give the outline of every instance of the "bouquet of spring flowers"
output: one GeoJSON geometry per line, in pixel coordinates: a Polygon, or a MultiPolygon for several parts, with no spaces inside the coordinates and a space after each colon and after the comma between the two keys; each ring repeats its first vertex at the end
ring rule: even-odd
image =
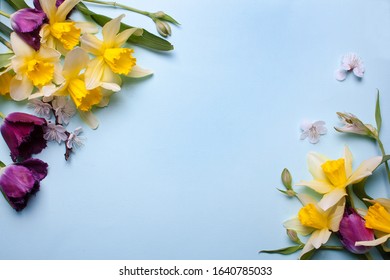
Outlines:
{"type": "Polygon", "coordinates": [[[259,253],[269,253],[290,254],[300,251],[299,259],[310,259],[317,250],[346,250],[362,259],[372,259],[372,252],[376,249],[383,259],[390,259],[390,249],[386,244],[390,236],[390,198],[372,198],[366,193],[367,184],[367,178],[374,175],[376,171],[381,165],[385,165],[388,180],[390,185],[390,170],[387,162],[390,158],[385,152],[384,146],[380,138],[382,120],[378,92],[375,112],[376,126],[364,123],[355,115],[348,113],[337,113],[344,125],[335,128],[338,132],[358,135],[364,138],[373,140],[378,144],[381,154],[364,160],[354,171],[352,165],[352,154],[349,148],[345,146],[343,156],[338,159],[330,159],[323,155],[316,152],[309,153],[307,159],[309,170],[313,178],[312,180],[302,180],[294,185],[299,186],[304,186],[314,191],[317,195],[309,195],[307,191],[298,192],[293,188],[292,177],[288,169],[284,169],[281,175],[281,180],[286,190],[278,190],[292,198],[296,198],[301,202],[302,206],[296,217],[284,222],[288,237],[296,245],[276,250],[263,250],[259,253]],[[339,241],[339,245],[328,245],[328,241],[333,234],[339,241]],[[304,243],[298,235],[309,236],[304,243]]]}
{"type": "Polygon", "coordinates": [[[168,41],[141,28],[130,26],[122,22],[126,15],[120,14],[113,19],[90,10],[86,4],[105,5],[145,15],[155,22],[158,33],[164,37],[171,35],[171,28],[169,24],[179,25],[172,17],[160,11],[154,13],[143,11],[117,3],[92,0],[33,0],[31,8],[22,0],[5,0],[16,12],[9,14],[0,9],[0,17],[9,18],[9,25],[0,22],[0,42],[8,48],[8,52],[0,54],[0,88],[1,102],[21,102],[34,110],[34,114],[16,112],[6,115],[0,113],[2,120],[1,133],[10,150],[12,163],[7,165],[0,161],[0,190],[13,208],[19,211],[25,207],[30,196],[39,190],[41,180],[45,178],[48,172],[48,164],[32,157],[47,147],[47,141],[55,141],[65,146],[65,160],[69,158],[73,150],[83,144],[82,127],[77,127],[73,131],[67,130],[73,116],[78,115],[91,129],[96,129],[100,123],[92,111],[96,108],[108,106],[111,96],[121,90],[122,77],[139,78],[150,76],[153,72],[144,68],[139,65],[131,45],[136,45],[157,51],[169,51],[174,49],[168,41]],[[72,21],[72,12],[84,16],[85,21],[72,21]]]}

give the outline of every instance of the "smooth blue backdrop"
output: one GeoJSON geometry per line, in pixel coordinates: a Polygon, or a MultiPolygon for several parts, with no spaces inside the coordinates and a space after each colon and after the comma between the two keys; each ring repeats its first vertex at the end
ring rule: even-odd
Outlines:
{"type": "MultiPolygon", "coordinates": [[[[204,1],[146,0],[125,2],[138,8],[153,11],[163,10],[176,18],[182,25],[172,28],[173,35],[169,39],[176,49],[169,53],[160,53],[136,47],[135,52],[139,65],[154,70],[154,76],[140,81],[126,80],[121,92],[113,97],[109,108],[95,110],[101,125],[95,132],[84,125],[85,146],[75,152],[68,163],[63,159],[64,147],[53,143],[38,157],[50,164],[49,176],[42,182],[41,190],[24,211],[17,213],[2,199],[0,203],[0,259],[296,259],[297,255],[286,256],[258,254],[260,249],[274,249],[291,245],[281,223],[294,216],[300,204],[283,196],[275,189],[281,187],[280,174],[284,167],[289,167],[295,181],[311,178],[306,165],[306,154],[313,150],[337,159],[341,156],[345,145],[349,145],[357,163],[377,154],[378,150],[373,142],[336,133],[332,127],[340,125],[335,111],[352,112],[368,123],[374,123],[374,111],[377,88],[381,91],[384,145],[390,150],[389,132],[390,128],[390,2],[386,0],[318,0],[314,1],[284,0],[204,1]],[[337,82],[333,76],[342,55],[352,51],[358,53],[364,61],[367,72],[361,81],[350,74],[344,82],[337,82]],[[316,146],[299,139],[302,119],[325,120],[329,131],[316,146]]],[[[380,196],[390,196],[382,168],[370,182],[368,192],[380,196]]],[[[126,12],[125,22],[155,32],[153,21],[142,16],[126,12]]],[[[0,111],[7,113],[18,111],[33,112],[22,105],[0,99],[0,111]]],[[[354,258],[347,253],[319,252],[315,258],[354,258]]],[[[0,141],[0,160],[10,164],[9,151],[4,142],[0,141]]],[[[97,11],[114,17],[124,12],[120,10],[91,6],[97,11]]],[[[69,127],[70,131],[82,123],[77,116],[69,127]]]]}

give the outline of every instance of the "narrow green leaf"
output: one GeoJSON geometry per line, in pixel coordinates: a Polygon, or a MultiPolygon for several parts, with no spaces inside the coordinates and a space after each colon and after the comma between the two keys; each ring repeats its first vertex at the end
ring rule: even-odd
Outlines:
{"type": "Polygon", "coordinates": [[[164,16],[159,19],[161,19],[172,23],[176,25],[180,25],[180,23],[178,22],[172,17],[164,13],[164,16]]]}
{"type": "Polygon", "coordinates": [[[24,0],[5,0],[10,6],[16,10],[17,10],[25,8],[29,8],[29,7],[25,2],[24,0]]]}
{"type": "MultiPolygon", "coordinates": [[[[143,30],[143,34],[140,36],[133,35],[129,37],[128,42],[134,44],[160,51],[169,51],[174,49],[173,45],[169,42],[151,33],[144,29],[143,30]]],[[[112,19],[112,18],[103,15],[97,14],[88,9],[83,3],[79,3],[76,7],[82,13],[87,16],[90,16],[98,25],[102,26],[106,23],[112,19]]],[[[133,28],[133,27],[126,24],[121,23],[120,32],[126,29],[133,28]]]]}
{"type": "Polygon", "coordinates": [[[390,155],[385,155],[385,157],[384,155],[381,163],[383,163],[389,160],[390,160],[390,155]]]}
{"type": "Polygon", "coordinates": [[[301,256],[300,260],[307,260],[311,259],[314,254],[315,254],[316,250],[314,249],[306,253],[301,256]]]}
{"type": "Polygon", "coordinates": [[[6,25],[4,23],[0,22],[0,32],[9,37],[12,31],[13,30],[6,25]]]}
{"type": "Polygon", "coordinates": [[[261,253],[276,254],[280,254],[287,255],[297,252],[296,251],[300,250],[304,247],[303,243],[302,245],[297,245],[274,250],[262,250],[258,252],[261,253]]]}
{"type": "Polygon", "coordinates": [[[362,181],[353,185],[352,188],[353,191],[360,201],[361,200],[368,208],[370,205],[370,203],[363,199],[372,199],[372,197],[371,197],[366,193],[365,189],[365,185],[366,179],[363,179],[362,181]]]}
{"type": "Polygon", "coordinates": [[[0,163],[0,168],[4,168],[6,166],[1,160],[0,163]]]}
{"type": "Polygon", "coordinates": [[[380,133],[382,122],[381,112],[380,108],[379,91],[378,89],[377,95],[376,106],[375,112],[375,116],[377,128],[378,134],[380,133]]]}
{"type": "Polygon", "coordinates": [[[7,66],[10,62],[10,58],[15,54],[12,53],[2,53],[4,54],[0,54],[0,69],[7,66]]]}

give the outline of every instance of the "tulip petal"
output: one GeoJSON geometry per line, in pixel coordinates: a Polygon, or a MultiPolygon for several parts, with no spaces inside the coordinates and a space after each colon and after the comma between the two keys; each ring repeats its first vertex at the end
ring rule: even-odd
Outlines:
{"type": "Polygon", "coordinates": [[[48,164],[38,159],[34,159],[30,158],[32,159],[28,159],[20,163],[18,163],[15,165],[23,166],[29,169],[31,172],[35,180],[40,181],[44,179],[47,176],[48,172],[48,164]]]}
{"type": "Polygon", "coordinates": [[[372,173],[379,165],[382,161],[382,157],[381,156],[377,156],[370,159],[363,161],[360,165],[353,173],[348,179],[346,186],[347,185],[354,184],[359,182],[366,177],[370,176],[372,173]]]}
{"type": "Polygon", "coordinates": [[[108,22],[103,26],[102,31],[104,41],[107,45],[107,47],[112,47],[115,43],[115,39],[120,29],[120,23],[122,19],[125,15],[123,14],[115,18],[108,22]]]}

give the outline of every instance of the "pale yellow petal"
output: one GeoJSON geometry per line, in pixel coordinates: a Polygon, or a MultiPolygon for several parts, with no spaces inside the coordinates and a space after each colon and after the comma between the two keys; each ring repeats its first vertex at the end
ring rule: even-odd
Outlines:
{"type": "Polygon", "coordinates": [[[290,229],[294,230],[300,234],[305,235],[307,235],[313,232],[313,228],[307,227],[301,224],[301,223],[298,218],[293,218],[283,223],[283,225],[286,229],[290,229]]]}
{"type": "Polygon", "coordinates": [[[345,164],[346,177],[349,178],[352,174],[352,165],[353,157],[351,152],[347,146],[345,146],[344,154],[345,164]]]}
{"type": "Polygon", "coordinates": [[[21,80],[16,79],[15,77],[11,80],[10,87],[10,95],[13,100],[18,101],[24,100],[28,98],[32,92],[33,90],[33,85],[31,81],[26,77],[28,76],[24,76],[21,80]]]}
{"type": "Polygon", "coordinates": [[[314,248],[318,249],[319,248],[328,241],[331,235],[331,232],[327,229],[320,229],[322,230],[317,230],[313,232],[311,236],[307,242],[312,244],[314,248]]]}
{"type": "Polygon", "coordinates": [[[145,69],[142,68],[137,65],[136,65],[134,66],[133,66],[131,71],[127,74],[128,77],[137,78],[141,78],[146,77],[153,74],[153,71],[145,69]]]}
{"type": "Polygon", "coordinates": [[[120,24],[122,19],[125,15],[123,14],[113,19],[105,24],[102,29],[103,39],[107,47],[111,47],[115,44],[115,40],[116,36],[120,29],[120,24]]]}
{"type": "Polygon", "coordinates": [[[80,111],[79,110],[79,114],[81,118],[89,127],[93,129],[97,129],[99,125],[99,122],[95,115],[90,111],[84,111],[86,112],[80,111]]]}
{"type": "Polygon", "coordinates": [[[139,28],[131,28],[123,31],[116,35],[115,40],[114,48],[118,48],[125,44],[129,37],[133,35],[134,34],[138,36],[141,36],[143,32],[143,30],[139,28]]]}
{"type": "Polygon", "coordinates": [[[89,57],[87,53],[87,52],[82,49],[77,47],[71,51],[67,54],[64,61],[63,72],[63,76],[67,79],[78,76],[81,70],[88,66],[89,61],[89,57]]]}
{"type": "MultiPolygon", "coordinates": [[[[56,5],[56,1],[50,0],[39,0],[42,9],[45,13],[49,19],[51,23],[56,20],[56,14],[57,10],[56,5]]],[[[67,2],[66,0],[65,2],[67,2]]]]}
{"type": "MultiPolygon", "coordinates": [[[[56,21],[60,22],[65,21],[67,16],[72,9],[81,1],[79,0],[65,0],[58,8],[56,14],[56,21]]],[[[55,3],[57,1],[53,1],[47,0],[44,2],[53,2],[55,3]]],[[[40,1],[43,2],[42,0],[40,1]]]]}
{"type": "Polygon", "coordinates": [[[366,200],[369,201],[369,202],[374,204],[376,202],[380,204],[385,208],[386,208],[387,211],[390,212],[390,200],[385,198],[378,198],[373,200],[366,200]]]}
{"type": "Polygon", "coordinates": [[[49,62],[53,62],[58,61],[61,55],[61,53],[56,50],[52,48],[44,47],[46,46],[41,46],[38,52],[37,53],[37,57],[40,58],[41,58],[49,62]]]}
{"type": "Polygon", "coordinates": [[[355,243],[355,246],[376,246],[381,244],[385,242],[390,238],[390,234],[387,234],[377,239],[370,241],[359,241],[355,243]]]}
{"type": "Polygon", "coordinates": [[[345,208],[345,199],[343,196],[335,206],[329,209],[328,208],[329,214],[328,218],[329,220],[329,229],[333,231],[333,232],[337,232],[339,230],[339,226],[341,221],[342,220],[345,208]]]}
{"type": "Polygon", "coordinates": [[[102,79],[103,82],[112,83],[116,84],[119,86],[121,86],[122,82],[122,80],[119,74],[114,73],[111,69],[107,64],[105,64],[104,69],[104,71],[102,79]]]}
{"type": "Polygon", "coordinates": [[[75,26],[81,30],[81,34],[92,33],[97,33],[99,30],[96,24],[95,24],[91,22],[75,22],[75,26]]]}
{"type": "Polygon", "coordinates": [[[363,178],[370,176],[372,173],[379,165],[382,161],[382,157],[381,156],[377,156],[370,159],[363,161],[360,165],[352,174],[348,179],[347,184],[348,185],[360,182],[363,178]]]}
{"type": "Polygon", "coordinates": [[[14,52],[16,56],[25,57],[30,57],[34,55],[35,51],[35,50],[24,42],[17,34],[13,32],[10,36],[10,39],[13,51],[14,52]]]}
{"type": "Polygon", "coordinates": [[[346,194],[345,188],[335,188],[335,189],[328,193],[323,196],[323,197],[318,204],[320,208],[324,210],[325,211],[329,209],[329,208],[333,206],[341,200],[346,194]]]}
{"type": "Polygon", "coordinates": [[[314,249],[315,249],[312,243],[308,242],[307,241],[304,247],[301,251],[299,258],[300,259],[301,259],[303,255],[313,250],[314,249]]]}
{"type": "Polygon", "coordinates": [[[312,181],[308,181],[302,180],[295,185],[300,186],[306,186],[312,189],[321,194],[327,193],[333,190],[333,186],[329,183],[325,181],[326,182],[313,180],[312,181]]]}
{"type": "Polygon", "coordinates": [[[101,82],[100,86],[105,89],[112,91],[117,92],[121,90],[121,87],[118,85],[114,83],[101,82]]]}
{"type": "Polygon", "coordinates": [[[315,152],[310,152],[307,157],[307,159],[308,167],[309,171],[315,180],[322,181],[327,181],[327,178],[322,169],[321,165],[327,161],[329,159],[325,157],[325,156],[315,152]]]}
{"type": "Polygon", "coordinates": [[[311,196],[307,194],[303,193],[299,193],[298,192],[297,197],[302,204],[304,206],[311,203],[313,204],[317,204],[317,201],[311,196]]]}
{"type": "Polygon", "coordinates": [[[103,42],[97,38],[96,37],[96,36],[89,34],[85,34],[81,36],[81,48],[90,53],[96,56],[100,56],[103,55],[102,49],[103,47],[103,42]]]}
{"type": "Polygon", "coordinates": [[[98,58],[93,59],[89,64],[86,70],[85,75],[85,81],[86,89],[90,90],[100,86],[102,81],[102,78],[104,70],[104,61],[102,57],[98,57],[98,58]]]}

